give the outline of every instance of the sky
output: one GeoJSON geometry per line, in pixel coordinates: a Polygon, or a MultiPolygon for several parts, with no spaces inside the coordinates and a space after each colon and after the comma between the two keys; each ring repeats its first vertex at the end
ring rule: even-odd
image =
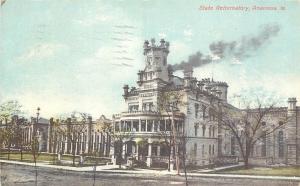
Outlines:
{"type": "MultiPolygon", "coordinates": [[[[220,41],[227,43],[235,42],[238,46],[243,46],[244,57],[239,57],[226,53],[224,58],[217,58],[212,63],[194,68],[194,74],[198,79],[207,78],[212,78],[217,81],[226,81],[229,86],[229,101],[236,106],[240,106],[240,96],[252,99],[257,96],[262,98],[269,97],[274,98],[280,106],[286,106],[287,97],[297,97],[300,101],[299,71],[300,35],[300,0],[294,0],[188,0],[184,1],[172,0],[58,0],[7,0],[0,9],[0,103],[9,100],[18,100],[27,114],[32,116],[36,111],[37,106],[41,108],[41,116],[50,117],[74,111],[87,112],[97,119],[102,113],[109,117],[126,109],[122,95],[124,83],[136,87],[137,71],[144,68],[143,51],[143,40],[154,38],[158,41],[162,38],[170,42],[170,51],[168,59],[168,63],[173,65],[188,60],[189,56],[199,51],[204,55],[213,56],[209,45],[220,41]],[[213,7],[220,6],[245,6],[284,7],[284,10],[274,11],[270,10],[242,11],[238,10],[224,11],[203,11],[198,8],[209,5],[213,7]],[[277,32],[266,39],[257,46],[249,46],[250,39],[259,37],[265,28],[269,26],[279,28],[277,32]]],[[[182,76],[182,71],[175,71],[176,75],[182,76]]]]}

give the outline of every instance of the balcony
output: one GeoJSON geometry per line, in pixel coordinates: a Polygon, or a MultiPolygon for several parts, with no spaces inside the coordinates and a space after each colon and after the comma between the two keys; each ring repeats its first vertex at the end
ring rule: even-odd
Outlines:
{"type": "Polygon", "coordinates": [[[150,116],[159,116],[160,114],[160,113],[153,111],[132,111],[130,112],[122,112],[121,115],[122,117],[135,116],[145,115],[150,116]]]}

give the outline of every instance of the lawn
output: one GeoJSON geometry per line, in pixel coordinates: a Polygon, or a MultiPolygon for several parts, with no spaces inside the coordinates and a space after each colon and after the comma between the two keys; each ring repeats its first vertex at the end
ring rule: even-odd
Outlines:
{"type": "MultiPolygon", "coordinates": [[[[38,157],[37,158],[37,162],[48,162],[51,164],[56,164],[61,165],[72,166],[73,156],[71,155],[63,155],[62,158],[62,162],[58,162],[57,159],[58,159],[57,155],[44,153],[40,153],[38,157]]],[[[24,152],[23,155],[23,160],[21,160],[21,153],[19,152],[12,152],[11,151],[9,160],[21,161],[26,162],[34,162],[33,160],[33,156],[32,154],[28,152],[24,152]]],[[[87,159],[86,157],[84,164],[80,165],[81,166],[90,166],[94,165],[96,161],[95,160],[93,157],[88,157],[87,159]]],[[[110,162],[111,161],[106,158],[98,158],[98,165],[104,165],[108,162],[110,162]]],[[[8,160],[8,152],[2,152],[0,155],[0,159],[7,160],[8,160]]],[[[75,163],[78,167],[78,161],[79,163],[80,159],[77,155],[75,158],[75,163]]]]}
{"type": "MultiPolygon", "coordinates": [[[[54,155],[50,154],[40,154],[37,158],[37,162],[49,161],[53,161],[54,157],[54,155]]],[[[33,162],[33,155],[31,153],[25,152],[27,153],[23,153],[23,161],[32,162],[33,162]]],[[[21,159],[21,154],[16,152],[11,152],[10,155],[10,160],[16,160],[20,161],[21,159]]],[[[8,154],[6,153],[0,155],[0,159],[4,159],[7,160],[8,158],[8,154]]]]}
{"type": "Polygon", "coordinates": [[[300,167],[294,167],[291,166],[287,167],[278,167],[274,168],[264,167],[255,167],[247,169],[240,168],[238,169],[225,170],[221,171],[217,171],[216,173],[229,174],[235,174],[252,175],[256,175],[275,176],[300,176],[300,167]]]}

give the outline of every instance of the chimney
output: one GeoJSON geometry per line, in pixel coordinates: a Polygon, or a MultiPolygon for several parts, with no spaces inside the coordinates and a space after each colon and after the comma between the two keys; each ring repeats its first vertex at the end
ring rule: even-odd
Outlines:
{"type": "Polygon", "coordinates": [[[193,67],[190,65],[189,65],[185,67],[183,71],[184,75],[185,80],[187,77],[188,79],[193,77],[193,67]]]}
{"type": "Polygon", "coordinates": [[[297,101],[295,97],[291,97],[293,98],[288,98],[288,110],[296,110],[296,105],[297,101]]]}

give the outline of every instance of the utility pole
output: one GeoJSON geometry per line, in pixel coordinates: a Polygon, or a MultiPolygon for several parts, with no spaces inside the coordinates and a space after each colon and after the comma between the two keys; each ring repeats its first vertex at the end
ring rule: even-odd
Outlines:
{"type": "Polygon", "coordinates": [[[175,158],[177,173],[177,175],[180,175],[179,159],[179,153],[178,144],[177,137],[177,133],[174,120],[174,106],[171,106],[172,118],[172,125],[173,139],[174,143],[173,143],[175,147],[175,158]]]}

